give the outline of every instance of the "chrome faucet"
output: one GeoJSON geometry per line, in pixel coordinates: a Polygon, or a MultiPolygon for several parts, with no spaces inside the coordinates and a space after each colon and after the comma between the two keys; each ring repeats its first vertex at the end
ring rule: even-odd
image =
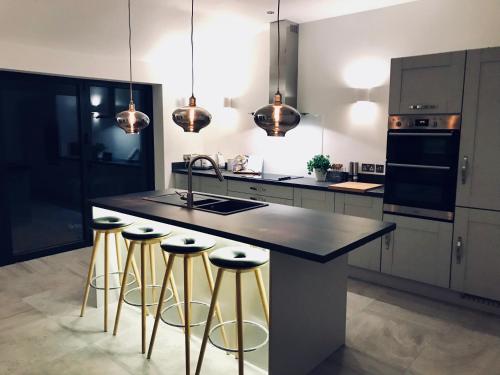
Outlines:
{"type": "Polygon", "coordinates": [[[188,166],[188,189],[186,197],[187,199],[187,208],[193,208],[194,198],[192,190],[192,167],[194,163],[198,160],[204,159],[210,162],[212,165],[219,180],[221,183],[224,179],[219,167],[212,157],[205,155],[199,155],[190,159],[188,166]]]}

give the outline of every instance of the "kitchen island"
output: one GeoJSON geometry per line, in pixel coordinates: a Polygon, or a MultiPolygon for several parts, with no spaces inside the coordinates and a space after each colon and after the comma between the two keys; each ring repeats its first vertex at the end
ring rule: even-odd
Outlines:
{"type": "Polygon", "coordinates": [[[270,253],[269,293],[270,311],[269,356],[268,373],[272,375],[305,375],[345,343],[347,279],[347,253],[395,229],[395,224],[355,217],[275,204],[226,216],[203,211],[159,203],[144,199],[175,192],[171,191],[140,193],[91,200],[92,206],[231,240],[268,249],[270,253]]]}

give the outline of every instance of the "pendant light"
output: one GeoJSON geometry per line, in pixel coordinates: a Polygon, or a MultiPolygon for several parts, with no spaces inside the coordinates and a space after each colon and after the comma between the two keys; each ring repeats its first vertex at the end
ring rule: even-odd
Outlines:
{"type": "Polygon", "coordinates": [[[288,105],[282,103],[282,95],[279,90],[280,76],[280,4],[280,0],[278,0],[277,22],[278,30],[278,56],[277,60],[278,76],[277,90],[274,96],[274,103],[266,105],[258,109],[254,114],[254,120],[257,125],[266,131],[268,136],[272,136],[281,137],[285,136],[286,132],[294,128],[299,124],[301,117],[300,113],[296,109],[288,105]]]}
{"type": "Polygon", "coordinates": [[[211,120],[211,115],[206,109],[196,106],[196,99],[194,95],[194,45],[193,41],[194,7],[194,0],[192,0],[191,3],[191,84],[192,94],[189,100],[189,104],[190,105],[178,108],[172,113],[172,118],[175,123],[184,129],[184,132],[189,132],[198,133],[203,128],[210,124],[211,120]]]}
{"type": "Polygon", "coordinates": [[[130,99],[129,106],[128,110],[120,112],[116,115],[116,119],[119,127],[123,129],[126,134],[138,134],[140,131],[148,126],[150,122],[150,120],[148,116],[142,112],[136,110],[135,105],[133,100],[132,87],[132,57],[131,36],[132,32],[131,27],[131,0],[128,0],[128,16],[129,38],[129,78],[130,76],[129,85],[130,99]]]}

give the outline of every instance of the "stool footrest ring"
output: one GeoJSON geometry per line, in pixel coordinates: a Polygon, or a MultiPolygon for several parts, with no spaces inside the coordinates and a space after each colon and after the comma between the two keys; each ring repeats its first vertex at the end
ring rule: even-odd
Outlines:
{"type": "MultiPolygon", "coordinates": [[[[123,278],[124,272],[111,272],[108,274],[109,280],[109,290],[120,289],[123,278]]],[[[103,275],[99,275],[92,278],[90,282],[90,286],[95,289],[101,290],[105,290],[105,286],[104,273],[103,275]]],[[[132,285],[136,280],[135,275],[131,273],[128,273],[126,286],[132,285]]]]}
{"type": "MultiPolygon", "coordinates": [[[[146,301],[145,305],[149,307],[157,305],[161,292],[161,285],[146,285],[146,301]]],[[[136,287],[127,291],[124,296],[124,302],[130,305],[138,307],[142,307],[141,291],[141,287],[136,287]]],[[[164,299],[164,303],[168,301],[173,298],[173,293],[171,288],[167,288],[167,291],[164,299]]]]}
{"type": "MultiPolygon", "coordinates": [[[[190,302],[191,310],[191,320],[190,327],[194,327],[199,326],[206,324],[206,316],[208,315],[210,304],[205,302],[194,300],[190,302]],[[203,320],[194,321],[193,318],[202,317],[203,320]]],[[[177,311],[179,307],[184,315],[184,302],[180,302],[171,305],[164,309],[161,314],[161,320],[168,325],[180,328],[182,328],[186,326],[181,322],[177,312],[173,312],[173,310],[177,311]]]]}
{"type": "MultiPolygon", "coordinates": [[[[248,331],[249,330],[253,330],[252,341],[261,341],[249,347],[243,348],[243,352],[250,352],[255,351],[261,348],[267,344],[269,339],[269,332],[267,328],[263,325],[259,323],[247,320],[243,320],[243,329],[248,331]]],[[[210,330],[208,338],[211,344],[217,348],[227,352],[237,353],[239,349],[235,348],[229,348],[225,347],[222,343],[218,343],[213,337],[214,332],[220,329],[224,326],[227,328],[227,325],[234,325],[234,329],[236,329],[237,321],[235,320],[231,320],[216,325],[210,330]]],[[[250,338],[247,340],[250,341],[250,338]]]]}

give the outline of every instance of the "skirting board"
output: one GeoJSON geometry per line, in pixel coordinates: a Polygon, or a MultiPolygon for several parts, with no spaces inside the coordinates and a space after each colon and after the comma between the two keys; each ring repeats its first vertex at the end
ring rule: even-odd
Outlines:
{"type": "Polygon", "coordinates": [[[478,302],[482,298],[466,297],[461,293],[447,289],[389,275],[352,266],[348,266],[348,274],[349,278],[355,279],[387,287],[406,292],[425,297],[442,302],[460,306],[500,316],[500,304],[496,305],[478,302]]]}

